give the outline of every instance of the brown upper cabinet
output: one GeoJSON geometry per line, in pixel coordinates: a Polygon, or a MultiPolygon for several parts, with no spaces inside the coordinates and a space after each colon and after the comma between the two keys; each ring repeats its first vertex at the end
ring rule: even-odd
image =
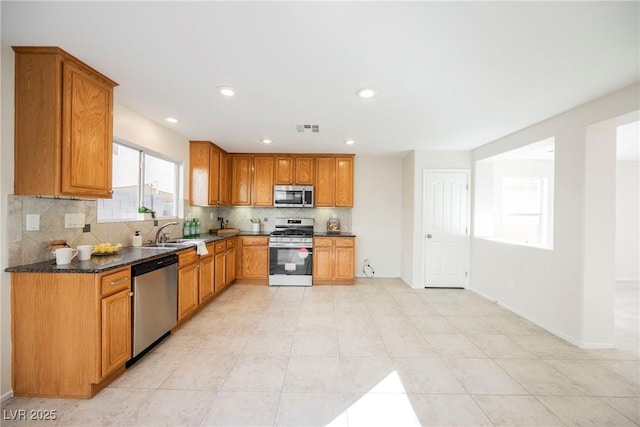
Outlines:
{"type": "Polygon", "coordinates": [[[353,207],[353,186],[354,158],[353,154],[336,157],[316,157],[315,162],[315,207],[353,207]]]}
{"type": "Polygon", "coordinates": [[[275,175],[274,184],[279,185],[313,185],[314,177],[313,171],[314,169],[314,158],[310,156],[297,156],[275,155],[275,175]]]}
{"type": "Polygon", "coordinates": [[[231,154],[231,204],[235,206],[273,206],[274,164],[274,156],[270,155],[255,155],[231,154]]]}
{"type": "Polygon", "coordinates": [[[190,163],[189,186],[189,199],[191,205],[205,206],[208,205],[227,205],[229,200],[228,195],[228,179],[227,175],[228,171],[228,156],[226,152],[210,141],[190,141],[190,163]]]}
{"type": "Polygon", "coordinates": [[[19,195],[36,195],[111,198],[112,189],[113,105],[113,88],[118,84],[58,47],[13,47],[15,57],[15,91],[14,194],[19,195]]]}
{"type": "Polygon", "coordinates": [[[315,185],[315,207],[353,207],[353,188],[354,154],[320,154],[316,155],[296,154],[255,154],[233,153],[229,154],[209,141],[190,141],[190,204],[195,205],[220,205],[273,207],[273,185],[315,185]]]}

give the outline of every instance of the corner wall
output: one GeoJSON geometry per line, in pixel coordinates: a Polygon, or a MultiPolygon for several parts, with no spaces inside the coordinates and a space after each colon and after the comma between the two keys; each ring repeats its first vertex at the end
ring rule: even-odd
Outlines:
{"type": "Polygon", "coordinates": [[[11,297],[10,274],[3,271],[8,266],[7,225],[7,218],[9,214],[8,205],[8,196],[13,190],[13,137],[14,127],[13,123],[14,85],[14,59],[13,52],[10,46],[3,43],[0,46],[0,155],[0,240],[0,292],[0,401],[11,397],[11,297]]]}
{"type": "Polygon", "coordinates": [[[615,183],[615,169],[608,166],[615,153],[615,144],[587,143],[587,126],[637,111],[640,107],[638,94],[639,86],[633,85],[500,139],[473,151],[473,161],[479,160],[550,137],[555,136],[555,193],[554,250],[549,250],[512,245],[472,237],[471,289],[544,327],[555,334],[583,347],[609,347],[613,345],[613,334],[607,332],[609,327],[585,322],[586,318],[604,319],[609,311],[613,315],[613,307],[608,307],[609,299],[598,304],[597,295],[613,293],[612,276],[605,283],[589,281],[585,276],[609,271],[612,260],[610,244],[594,247],[592,231],[595,227],[604,227],[598,232],[615,234],[614,221],[607,223],[603,220],[611,216],[609,212],[597,212],[602,206],[597,202],[607,191],[614,193],[611,183],[615,183]],[[596,160],[602,155],[607,162],[604,167],[596,160]]]}
{"type": "Polygon", "coordinates": [[[640,222],[637,218],[640,218],[640,161],[618,161],[616,167],[616,256],[615,279],[619,281],[640,281],[640,222]]]}
{"type": "Polygon", "coordinates": [[[356,243],[355,276],[364,278],[363,269],[363,259],[368,258],[375,271],[375,277],[399,277],[401,269],[400,247],[401,248],[402,159],[397,156],[369,157],[364,156],[356,156],[354,176],[354,206],[352,210],[352,230],[357,236],[356,243]]]}

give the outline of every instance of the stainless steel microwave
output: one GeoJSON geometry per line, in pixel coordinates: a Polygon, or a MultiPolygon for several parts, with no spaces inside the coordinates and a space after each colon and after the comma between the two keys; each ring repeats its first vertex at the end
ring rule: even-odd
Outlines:
{"type": "Polygon", "coordinates": [[[313,186],[290,186],[276,185],[274,188],[274,207],[296,207],[313,208],[314,204],[313,186]]]}

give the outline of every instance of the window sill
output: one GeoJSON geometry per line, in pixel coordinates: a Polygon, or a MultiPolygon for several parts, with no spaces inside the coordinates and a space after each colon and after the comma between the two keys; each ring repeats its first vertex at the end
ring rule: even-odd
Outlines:
{"type": "Polygon", "coordinates": [[[515,246],[519,246],[527,248],[539,249],[549,251],[553,251],[553,246],[543,246],[525,243],[526,242],[520,242],[511,240],[492,237],[486,236],[474,236],[474,238],[479,240],[483,240],[515,246]]]}

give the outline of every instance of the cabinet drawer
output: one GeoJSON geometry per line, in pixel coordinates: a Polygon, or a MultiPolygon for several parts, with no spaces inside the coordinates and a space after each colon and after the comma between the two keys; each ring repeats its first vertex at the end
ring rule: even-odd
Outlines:
{"type": "Polygon", "coordinates": [[[314,238],[313,245],[316,247],[331,247],[333,243],[333,239],[331,238],[314,238]]]}
{"type": "Polygon", "coordinates": [[[233,238],[226,241],[226,247],[227,249],[231,249],[235,248],[237,240],[237,238],[233,238]]]}
{"type": "Polygon", "coordinates": [[[187,265],[197,262],[197,254],[195,249],[190,249],[178,253],[179,260],[179,264],[178,266],[179,268],[184,266],[187,265]]]}
{"type": "Polygon", "coordinates": [[[101,278],[101,293],[103,297],[107,296],[126,289],[129,289],[131,285],[131,273],[129,267],[103,276],[101,278]]]}
{"type": "Polygon", "coordinates": [[[242,242],[243,246],[267,246],[268,244],[268,237],[266,236],[252,236],[248,237],[244,236],[246,237],[242,237],[242,242]]]}
{"type": "Polygon", "coordinates": [[[354,239],[352,238],[335,238],[335,246],[338,247],[353,247],[354,245],[354,239]]]}
{"type": "Polygon", "coordinates": [[[215,253],[217,253],[224,252],[226,248],[226,242],[222,241],[223,242],[216,242],[215,245],[215,253]]]}

